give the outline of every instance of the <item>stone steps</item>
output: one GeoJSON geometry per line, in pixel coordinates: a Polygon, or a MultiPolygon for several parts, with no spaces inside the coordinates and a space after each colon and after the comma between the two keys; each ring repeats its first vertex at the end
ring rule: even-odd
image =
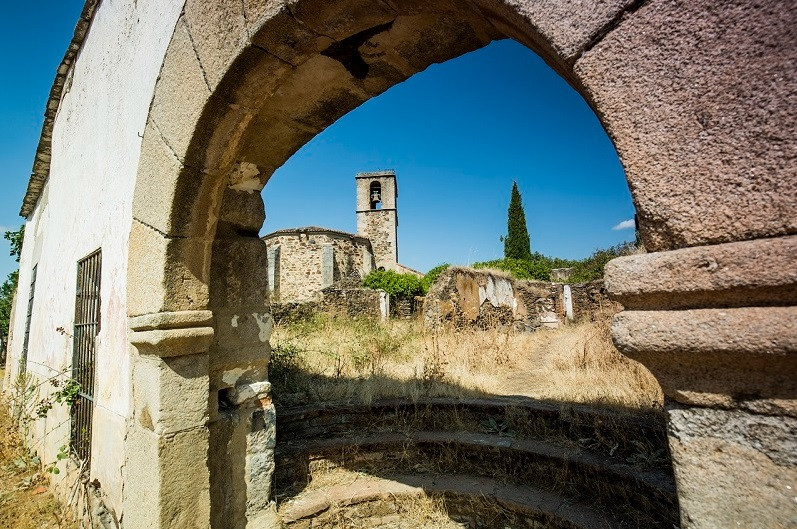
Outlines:
{"type": "MultiPolygon", "coordinates": [[[[552,529],[617,529],[628,526],[621,521],[606,513],[579,502],[575,502],[552,492],[525,485],[506,484],[494,479],[465,474],[435,476],[399,475],[384,478],[364,476],[351,483],[337,485],[321,490],[309,491],[280,506],[279,513],[283,521],[289,529],[304,527],[322,527],[326,525],[321,515],[331,508],[344,508],[367,502],[385,502],[400,497],[430,495],[440,495],[447,499],[447,509],[452,518],[466,519],[471,517],[473,513],[459,512],[461,506],[477,501],[489,501],[511,512],[515,527],[544,527],[552,529]]],[[[377,511],[375,526],[379,526],[380,519],[385,519],[385,508],[377,511]]],[[[483,527],[505,527],[505,520],[494,520],[495,525],[484,524],[483,527]]]]}
{"type": "MultiPolygon", "coordinates": [[[[535,498],[555,498],[561,504],[585,506],[621,524],[605,527],[640,527],[669,529],[678,522],[677,499],[662,426],[655,417],[639,417],[583,407],[563,409],[550,404],[512,398],[483,400],[431,399],[416,403],[400,400],[380,402],[370,406],[336,403],[281,410],[278,420],[275,483],[276,498],[283,502],[309,494],[324,495],[338,485],[315,491],[312,477],[336,468],[427,490],[421,484],[460,482],[464,472],[474,484],[502,484],[501,498],[513,496],[519,501],[498,503],[516,516],[525,517],[525,503],[535,498]],[[664,455],[646,469],[634,464],[663,451],[664,455]]],[[[461,484],[449,491],[435,489],[453,506],[466,488],[461,484]]],[[[490,488],[467,493],[487,498],[497,498],[490,488]]],[[[550,527],[593,527],[559,520],[550,527]]],[[[538,508],[534,520],[546,519],[538,508]]]]}
{"type": "Polygon", "coordinates": [[[639,451],[639,443],[655,445],[666,449],[667,443],[664,415],[650,414],[645,415],[624,413],[581,405],[563,405],[543,402],[523,397],[493,397],[482,399],[426,398],[413,401],[406,399],[394,399],[378,401],[368,405],[357,403],[337,402],[285,408],[280,408],[277,418],[277,429],[280,440],[332,438],[365,431],[394,431],[451,429],[451,423],[459,423],[463,429],[478,430],[480,424],[491,419],[513,426],[519,436],[538,438],[574,446],[586,439],[593,439],[605,447],[605,451],[625,457],[639,451]]]}

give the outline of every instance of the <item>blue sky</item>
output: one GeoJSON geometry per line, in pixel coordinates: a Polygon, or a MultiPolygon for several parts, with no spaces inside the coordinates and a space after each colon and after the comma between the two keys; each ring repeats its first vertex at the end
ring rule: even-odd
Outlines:
{"type": "Polygon", "coordinates": [[[356,231],[354,177],[356,172],[395,168],[399,187],[399,261],[422,272],[442,262],[461,264],[500,257],[504,248],[498,237],[506,233],[506,217],[512,182],[516,179],[522,196],[533,250],[565,258],[582,258],[599,248],[634,239],[633,225],[620,231],[611,228],[633,217],[634,210],[621,165],[612,144],[591,109],[575,91],[531,51],[511,40],[497,42],[470,54],[430,68],[349,113],[301,149],[271,178],[264,191],[267,219],[262,233],[288,227],[316,225],[356,231]]]}
{"type": "MultiPolygon", "coordinates": [[[[354,173],[395,168],[399,187],[399,258],[403,264],[424,271],[442,262],[465,263],[500,257],[512,180],[517,180],[523,199],[533,251],[569,258],[584,257],[596,249],[634,238],[633,229],[613,230],[614,226],[633,217],[633,207],[623,173],[611,142],[582,98],[530,51],[513,41],[501,41],[455,60],[433,66],[346,115],[305,146],[274,175],[264,191],[267,217],[262,233],[286,227],[317,225],[355,232],[354,173]]],[[[56,68],[70,40],[83,1],[72,0],[59,2],[10,3],[2,23],[0,37],[7,52],[6,82],[0,83],[0,228],[16,228],[23,221],[18,216],[41,127],[44,108],[56,68]]],[[[0,241],[0,278],[17,266],[8,255],[8,246],[0,241]]]]}

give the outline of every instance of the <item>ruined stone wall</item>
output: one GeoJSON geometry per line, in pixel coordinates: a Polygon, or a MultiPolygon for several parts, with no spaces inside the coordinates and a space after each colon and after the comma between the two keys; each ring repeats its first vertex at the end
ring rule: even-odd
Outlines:
{"type": "Polygon", "coordinates": [[[335,282],[348,278],[360,279],[374,268],[374,259],[370,243],[368,239],[330,230],[320,230],[316,231],[299,229],[277,232],[264,238],[268,251],[279,246],[279,259],[277,284],[273,286],[272,298],[280,302],[320,300],[320,291],[335,282]]]}
{"type": "Polygon", "coordinates": [[[570,285],[573,299],[573,308],[574,318],[576,321],[587,320],[593,320],[600,314],[613,314],[622,310],[622,305],[619,303],[610,299],[603,278],[592,282],[574,284],[570,285]]]}
{"type": "MultiPolygon", "coordinates": [[[[498,272],[455,267],[447,270],[439,277],[424,300],[423,312],[426,325],[448,322],[458,326],[472,326],[486,327],[510,325],[519,330],[533,330],[541,326],[556,327],[567,320],[567,305],[564,293],[565,284],[517,280],[498,272]]],[[[593,320],[599,312],[606,311],[616,312],[622,307],[608,299],[602,280],[589,283],[571,285],[573,320],[593,320]]]]}
{"type": "Polygon", "coordinates": [[[323,298],[320,305],[321,309],[327,312],[347,315],[353,317],[367,317],[377,319],[385,319],[388,315],[389,297],[386,292],[379,290],[334,285],[322,290],[323,298]]]}

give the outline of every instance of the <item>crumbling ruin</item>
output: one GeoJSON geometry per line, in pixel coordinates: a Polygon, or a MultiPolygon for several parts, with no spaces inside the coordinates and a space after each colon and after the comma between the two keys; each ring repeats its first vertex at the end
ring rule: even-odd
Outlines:
{"type": "Polygon", "coordinates": [[[514,279],[506,273],[500,271],[480,270],[453,266],[442,273],[424,299],[423,314],[425,324],[431,326],[448,323],[458,326],[478,326],[482,327],[505,326],[517,330],[532,331],[542,327],[557,327],[568,321],[594,320],[597,314],[610,315],[621,310],[621,306],[609,299],[602,280],[572,285],[550,282],[537,282],[514,279]]]}

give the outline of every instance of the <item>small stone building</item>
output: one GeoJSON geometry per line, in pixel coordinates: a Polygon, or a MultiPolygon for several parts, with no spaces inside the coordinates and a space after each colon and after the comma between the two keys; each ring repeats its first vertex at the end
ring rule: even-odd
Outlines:
{"type": "Polygon", "coordinates": [[[272,300],[282,302],[306,302],[320,299],[322,290],[346,279],[360,280],[375,268],[394,270],[401,273],[421,274],[398,263],[397,228],[397,200],[398,194],[395,171],[383,171],[356,174],[357,224],[358,233],[354,234],[320,227],[309,227],[279,230],[262,237],[268,250],[268,283],[272,300]]]}

